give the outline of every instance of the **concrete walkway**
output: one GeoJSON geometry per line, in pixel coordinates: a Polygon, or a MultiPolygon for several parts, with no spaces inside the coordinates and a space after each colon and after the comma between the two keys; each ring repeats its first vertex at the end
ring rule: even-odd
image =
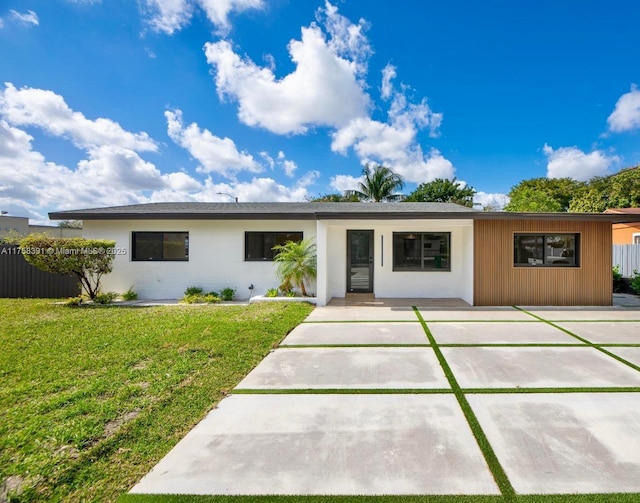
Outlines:
{"type": "Polygon", "coordinates": [[[137,493],[248,495],[267,494],[311,495],[318,494],[499,494],[511,491],[521,494],[640,492],[640,308],[530,308],[412,307],[397,302],[374,306],[331,305],[317,309],[272,352],[198,425],[131,491],[137,493]],[[491,462],[487,447],[480,448],[477,435],[484,435],[499,462],[491,462]]]}

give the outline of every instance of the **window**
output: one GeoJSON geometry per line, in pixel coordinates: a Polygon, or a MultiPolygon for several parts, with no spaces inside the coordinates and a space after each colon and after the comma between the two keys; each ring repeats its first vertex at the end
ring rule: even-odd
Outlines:
{"type": "Polygon", "coordinates": [[[520,267],[532,267],[536,266],[551,267],[579,267],[579,234],[514,234],[514,265],[520,267]]]}
{"type": "Polygon", "coordinates": [[[272,248],[277,245],[282,245],[289,241],[300,242],[303,238],[303,232],[245,232],[245,261],[273,261],[276,254],[272,248]]]}
{"type": "Polygon", "coordinates": [[[393,271],[451,271],[450,246],[451,232],[428,233],[393,233],[393,271]]]}
{"type": "Polygon", "coordinates": [[[633,236],[633,244],[640,244],[640,233],[634,233],[633,236]]]}
{"type": "Polygon", "coordinates": [[[187,261],[189,258],[189,232],[132,232],[132,261],[187,261]]]}

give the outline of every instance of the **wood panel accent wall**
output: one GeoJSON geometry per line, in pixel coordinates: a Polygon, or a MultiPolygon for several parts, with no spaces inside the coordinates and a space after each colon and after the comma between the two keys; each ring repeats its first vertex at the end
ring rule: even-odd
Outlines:
{"type": "Polygon", "coordinates": [[[516,305],[612,305],[612,227],[610,222],[577,221],[475,220],[474,225],[474,304],[481,306],[516,305]],[[575,268],[547,267],[514,267],[514,233],[522,232],[559,233],[580,233],[580,266],[575,268]]]}

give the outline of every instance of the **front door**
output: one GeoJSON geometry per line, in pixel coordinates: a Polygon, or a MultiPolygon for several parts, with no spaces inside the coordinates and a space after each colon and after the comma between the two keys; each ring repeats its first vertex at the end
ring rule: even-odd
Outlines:
{"type": "Polygon", "coordinates": [[[373,250],[374,230],[347,230],[347,292],[360,293],[373,293],[373,250]]]}

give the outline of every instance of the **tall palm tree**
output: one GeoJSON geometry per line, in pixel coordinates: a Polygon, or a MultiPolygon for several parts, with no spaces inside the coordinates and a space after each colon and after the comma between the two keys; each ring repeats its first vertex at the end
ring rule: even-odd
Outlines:
{"type": "Polygon", "coordinates": [[[372,171],[369,165],[366,165],[362,172],[364,179],[359,185],[359,189],[344,192],[346,196],[356,195],[360,200],[377,202],[386,201],[396,201],[401,200],[404,196],[397,192],[404,187],[404,179],[398,174],[393,172],[390,168],[380,165],[375,166],[372,171]]]}

